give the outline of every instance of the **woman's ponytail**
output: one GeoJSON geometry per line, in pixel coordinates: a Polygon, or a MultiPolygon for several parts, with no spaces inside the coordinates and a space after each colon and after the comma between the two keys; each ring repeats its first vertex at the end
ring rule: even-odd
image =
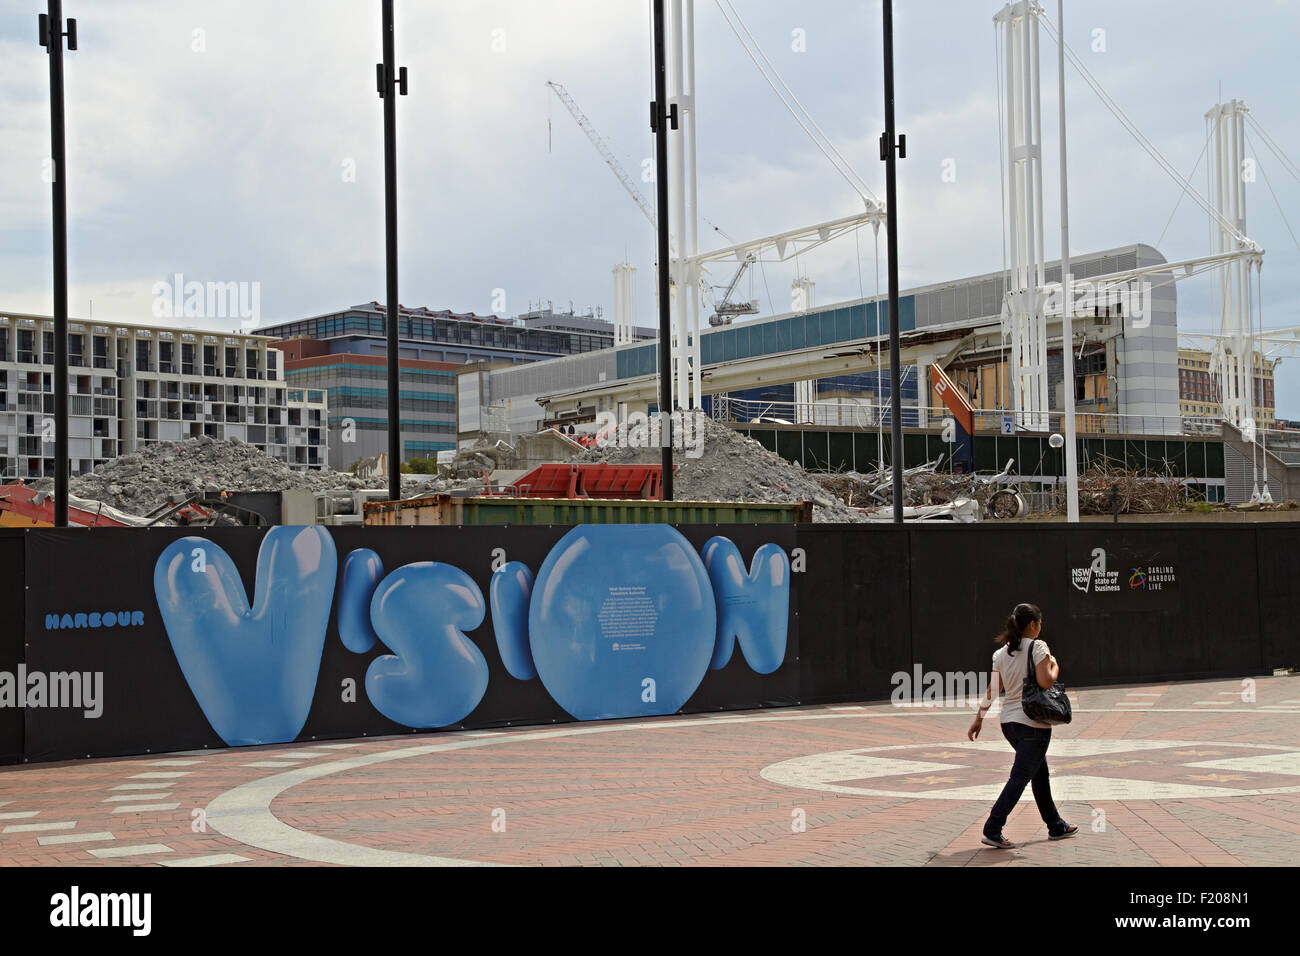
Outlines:
{"type": "Polygon", "coordinates": [[[1008,617],[1003,631],[995,638],[995,642],[1003,645],[1006,649],[1009,656],[1013,655],[1019,647],[1025,629],[1030,623],[1037,622],[1041,623],[1042,617],[1040,609],[1035,605],[1022,603],[1018,605],[1008,617]]]}

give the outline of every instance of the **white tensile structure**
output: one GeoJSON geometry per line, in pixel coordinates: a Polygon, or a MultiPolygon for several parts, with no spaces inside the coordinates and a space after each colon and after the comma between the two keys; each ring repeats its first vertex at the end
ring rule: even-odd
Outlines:
{"type": "Polygon", "coordinates": [[[1005,6],[994,18],[1003,31],[1005,54],[1006,144],[1006,200],[1009,282],[1002,313],[1003,328],[1011,342],[1010,388],[1018,427],[1046,431],[1049,411],[1042,177],[1041,119],[1039,68],[1039,19],[1043,10],[1037,0],[1022,0],[1005,6]]]}
{"type": "Polygon", "coordinates": [[[691,372],[700,369],[700,286],[698,189],[696,128],[694,0],[673,0],[667,6],[667,80],[669,109],[676,105],[678,113],[678,130],[669,139],[669,214],[678,240],[677,251],[671,262],[673,329],[671,357],[674,398],[680,408],[698,408],[702,405],[700,376],[691,372]]]}
{"type": "Polygon", "coordinates": [[[635,267],[632,263],[622,262],[613,267],[614,289],[613,312],[614,339],[614,347],[630,343],[634,340],[635,267]]]}
{"type": "Polygon", "coordinates": [[[710,262],[786,262],[836,238],[850,234],[865,224],[885,221],[885,208],[806,112],[778,74],[730,3],[719,6],[727,23],[788,111],[860,196],[865,208],[863,212],[701,253],[699,247],[699,215],[697,165],[694,0],[670,0],[666,5],[668,103],[677,107],[678,125],[669,136],[669,215],[677,246],[670,265],[672,322],[671,362],[674,406],[684,409],[702,407],[700,324],[705,269],[710,262]]]}
{"type": "MultiPolygon", "coordinates": [[[[816,379],[806,379],[794,383],[795,419],[797,423],[814,423],[814,404],[816,400],[816,379]]],[[[816,282],[809,277],[801,275],[794,279],[791,284],[792,300],[792,311],[797,313],[810,311],[814,308],[815,288],[816,282]]]]}
{"type": "MultiPolygon", "coordinates": [[[[1262,255],[1240,257],[1222,264],[1218,270],[1220,331],[1212,353],[1211,371],[1219,374],[1224,418],[1253,439],[1255,429],[1252,390],[1256,346],[1254,340],[1251,269],[1262,264],[1262,255]]],[[[1235,99],[1225,103],[1217,104],[1205,114],[1208,138],[1210,197],[1219,215],[1211,218],[1212,250],[1221,254],[1246,250],[1246,193],[1243,172],[1245,153],[1245,118],[1248,111],[1242,100],[1235,99]]]]}

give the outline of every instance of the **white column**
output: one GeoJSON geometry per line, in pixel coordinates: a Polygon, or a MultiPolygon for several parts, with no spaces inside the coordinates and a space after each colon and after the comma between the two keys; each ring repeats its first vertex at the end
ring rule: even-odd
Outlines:
{"type": "Polygon", "coordinates": [[[1063,0],[1058,0],[1058,56],[1061,246],[1063,372],[1065,398],[1064,403],[1064,437],[1066,444],[1067,521],[1075,523],[1079,522],[1077,454],[1075,420],[1075,387],[1073,337],[1072,333],[1073,301],[1069,243],[1068,209],[1067,150],[1065,110],[1065,89],[1063,0]]]}
{"type": "MultiPolygon", "coordinates": [[[[687,356],[687,316],[691,294],[699,294],[690,288],[686,256],[689,239],[687,235],[687,218],[686,145],[684,137],[685,80],[684,47],[684,14],[682,0],[672,0],[668,5],[668,106],[676,105],[678,112],[678,129],[669,131],[670,173],[670,206],[671,232],[678,237],[678,246],[672,262],[672,271],[676,284],[673,306],[674,310],[673,323],[674,335],[672,358],[675,377],[674,396],[678,405],[684,408],[691,403],[687,356]]],[[[660,411],[672,412],[671,408],[660,411]]]]}
{"type": "Polygon", "coordinates": [[[1044,293],[1043,211],[1041,161],[1041,114],[1039,98],[1038,4],[1022,0],[1004,7],[994,19],[1002,27],[1005,51],[1007,217],[1009,238],[1009,288],[1003,314],[1003,327],[1011,341],[1011,367],[1009,373],[1013,409],[1021,426],[1041,430],[1047,426],[1048,401],[1044,293]]]}
{"type": "Polygon", "coordinates": [[[692,259],[689,276],[689,311],[687,317],[687,328],[691,341],[687,352],[692,379],[692,391],[683,395],[683,407],[702,408],[700,319],[701,313],[700,266],[693,258],[699,254],[698,178],[697,172],[698,144],[697,140],[695,48],[695,21],[694,0],[685,0],[684,11],[685,110],[683,132],[687,176],[686,183],[688,214],[684,224],[687,233],[685,255],[692,259]]]}

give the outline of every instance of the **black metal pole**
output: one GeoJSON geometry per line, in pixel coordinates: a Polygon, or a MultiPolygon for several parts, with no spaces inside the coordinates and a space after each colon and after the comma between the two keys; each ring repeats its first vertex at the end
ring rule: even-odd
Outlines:
{"type": "Polygon", "coordinates": [[[398,334],[398,315],[399,307],[398,274],[396,133],[395,98],[400,89],[401,95],[406,95],[406,68],[395,71],[394,0],[381,0],[383,61],[378,68],[378,91],[383,102],[384,120],[386,255],[387,341],[388,488],[390,501],[401,498],[400,393],[400,352],[398,334]]]}
{"type": "Polygon", "coordinates": [[[46,47],[49,60],[51,132],[54,334],[54,370],[53,374],[55,431],[54,522],[56,527],[68,527],[69,446],[68,441],[68,375],[67,330],[68,316],[66,168],[63,54],[63,37],[68,36],[68,49],[77,49],[75,20],[68,20],[68,32],[64,34],[61,0],[48,0],[47,14],[38,17],[41,44],[46,47]]]}
{"type": "Polygon", "coordinates": [[[896,154],[905,157],[905,139],[897,138],[895,129],[892,0],[883,0],[883,47],[885,130],[881,140],[881,158],[886,164],[886,218],[891,386],[891,449],[893,488],[893,520],[900,525],[903,521],[903,472],[904,468],[901,414],[901,398],[898,260],[896,154]]]}
{"type": "Polygon", "coordinates": [[[672,378],[670,351],[671,324],[670,320],[669,247],[668,148],[667,134],[669,122],[666,85],[665,12],[664,0],[653,0],[653,29],[655,88],[655,99],[651,106],[651,127],[656,137],[656,173],[659,334],[658,359],[660,376],[659,405],[662,434],[661,481],[663,501],[673,500],[672,450],[671,446],[672,378]]]}

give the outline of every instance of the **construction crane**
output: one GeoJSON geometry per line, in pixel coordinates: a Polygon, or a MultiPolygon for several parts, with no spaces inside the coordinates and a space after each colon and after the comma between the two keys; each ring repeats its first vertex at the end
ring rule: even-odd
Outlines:
{"type": "MultiPolygon", "coordinates": [[[[609,148],[591,122],[565,88],[559,83],[547,81],[548,85],[559,99],[647,218],[653,228],[658,228],[655,209],[609,148]]],[[[737,256],[740,265],[726,287],[711,287],[702,275],[700,279],[700,290],[702,297],[714,311],[710,318],[710,326],[730,324],[737,315],[755,314],[760,310],[757,301],[733,302],[729,301],[748,268],[758,260],[754,251],[737,256]],[[724,289],[721,296],[715,296],[715,288],[724,289]]],[[[675,258],[676,254],[675,237],[670,234],[670,248],[675,258]]],[[[715,225],[714,229],[730,241],[735,241],[715,225]]]]}
{"type": "Polygon", "coordinates": [[[729,284],[724,288],[721,297],[713,296],[714,287],[709,286],[701,277],[701,289],[706,299],[714,310],[709,320],[711,326],[728,325],[737,315],[756,314],[759,310],[758,301],[731,302],[730,300],[744,274],[757,258],[753,252],[748,252],[741,260],[729,284]]]}
{"type": "MultiPolygon", "coordinates": [[[[654,208],[630,176],[623,168],[584,113],[562,85],[548,80],[548,85],[570,113],[576,122],[647,218],[653,228],[657,228],[657,216],[654,208]]],[[[670,246],[675,247],[675,243],[670,239],[670,246]]]]}

